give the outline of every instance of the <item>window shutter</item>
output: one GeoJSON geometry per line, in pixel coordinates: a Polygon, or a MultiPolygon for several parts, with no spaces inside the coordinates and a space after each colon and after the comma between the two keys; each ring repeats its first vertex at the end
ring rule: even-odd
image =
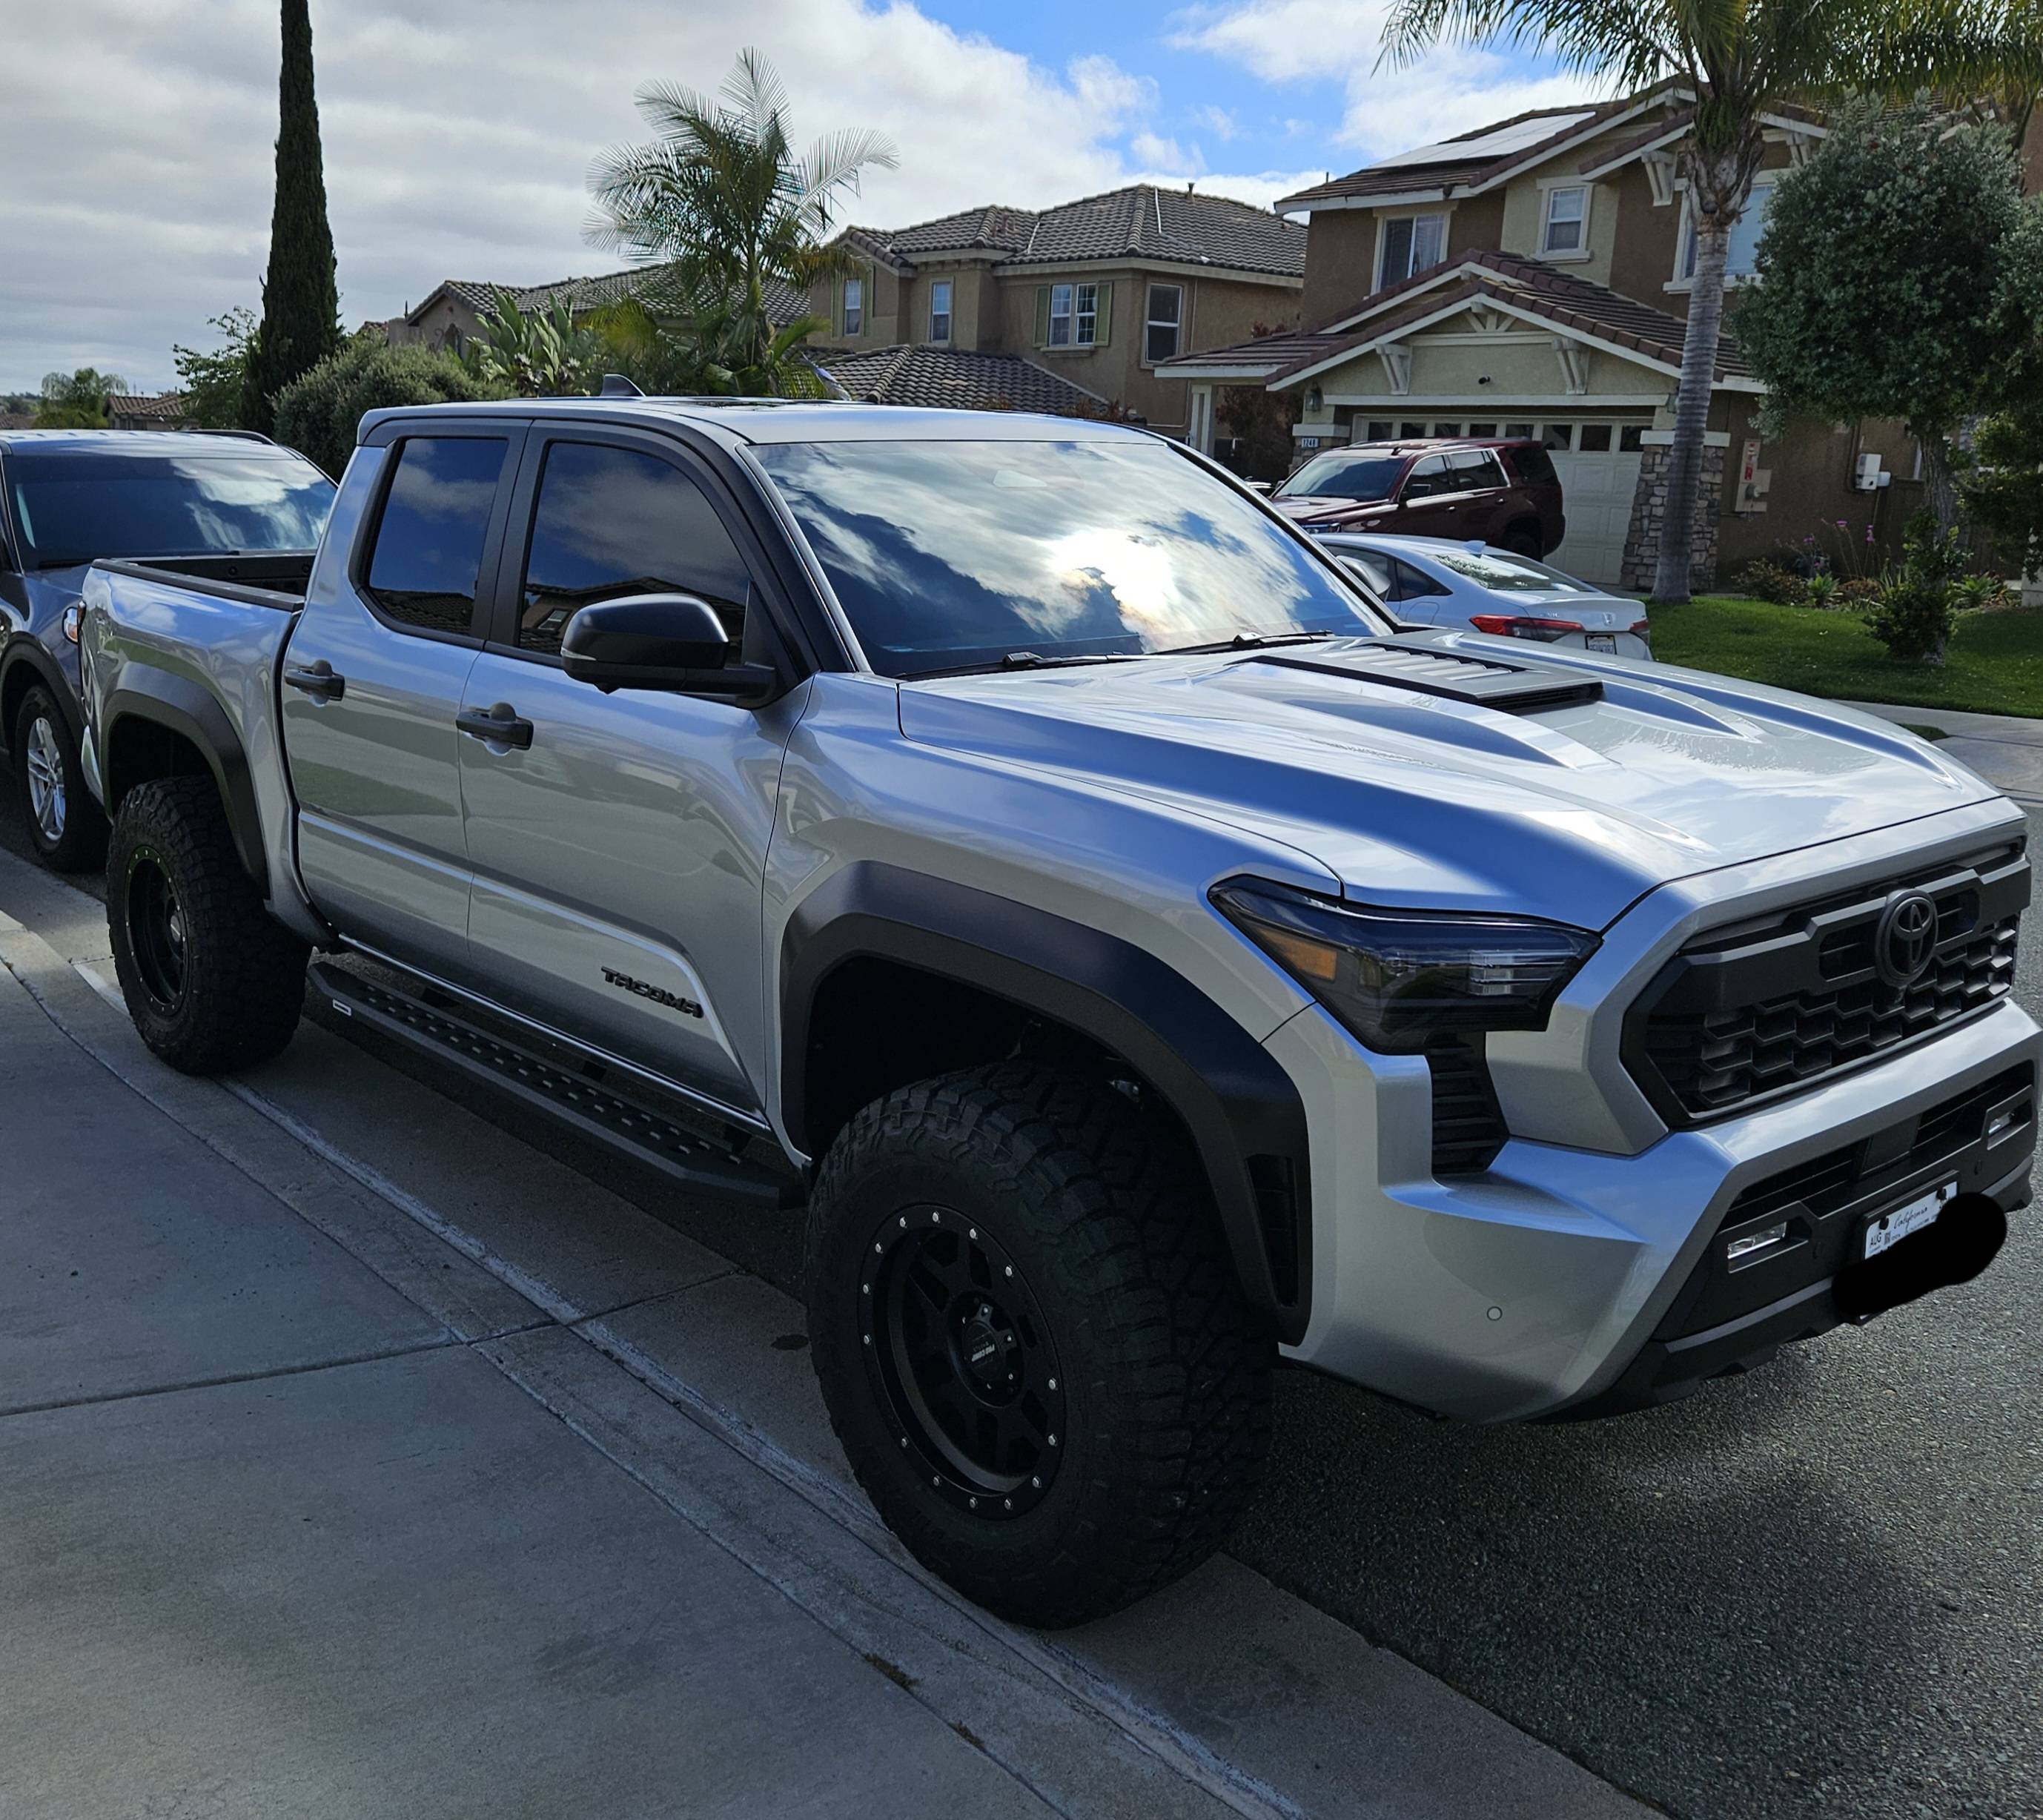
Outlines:
{"type": "Polygon", "coordinates": [[[1094,345],[1102,347],[1108,344],[1110,334],[1113,285],[1110,282],[1102,282],[1098,285],[1096,291],[1096,316],[1094,345]]]}
{"type": "Polygon", "coordinates": [[[1036,290],[1034,341],[1037,347],[1048,346],[1050,305],[1050,286],[1040,285],[1036,290]]]}

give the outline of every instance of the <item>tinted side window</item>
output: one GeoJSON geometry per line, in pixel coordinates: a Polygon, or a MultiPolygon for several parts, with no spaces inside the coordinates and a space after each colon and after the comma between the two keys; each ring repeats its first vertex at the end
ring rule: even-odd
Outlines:
{"type": "Polygon", "coordinates": [[[1397,588],[1396,598],[1400,601],[1448,595],[1450,589],[1409,564],[1393,559],[1397,588]]]}
{"type": "Polygon", "coordinates": [[[1514,446],[1507,452],[1508,465],[1527,485],[1555,481],[1557,476],[1549,454],[1543,448],[1529,443],[1514,446]]]}
{"type": "Polygon", "coordinates": [[[1426,457],[1416,464],[1406,481],[1402,497],[1408,500],[1434,497],[1452,489],[1446,458],[1441,454],[1426,457]]]}
{"type": "Polygon", "coordinates": [[[368,568],[367,588],[379,608],[395,619],[427,630],[460,633],[470,630],[478,573],[507,444],[501,438],[413,437],[401,442],[368,568]]]}
{"type": "Polygon", "coordinates": [[[1451,458],[1460,490],[1470,491],[1497,488],[1505,485],[1505,478],[1490,452],[1481,450],[1465,450],[1456,452],[1451,458]]]}
{"type": "Polygon", "coordinates": [[[517,642],[522,649],[558,653],[566,625],[579,607],[604,599],[653,592],[698,595],[716,609],[733,641],[740,638],[750,582],[742,557],[703,494],[688,476],[657,455],[596,444],[555,443],[547,450],[536,504],[521,596],[517,642]]]}

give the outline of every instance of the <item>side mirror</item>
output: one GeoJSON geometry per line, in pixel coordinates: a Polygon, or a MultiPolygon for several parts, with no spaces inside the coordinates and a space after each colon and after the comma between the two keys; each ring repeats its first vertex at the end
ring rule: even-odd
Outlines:
{"type": "Polygon", "coordinates": [[[780,676],[769,665],[730,663],[730,642],[719,616],[705,600],[685,593],[657,593],[616,598],[583,607],[569,621],[560,653],[566,675],[608,692],[621,688],[665,691],[754,705],[769,700],[779,688],[780,676]]]}

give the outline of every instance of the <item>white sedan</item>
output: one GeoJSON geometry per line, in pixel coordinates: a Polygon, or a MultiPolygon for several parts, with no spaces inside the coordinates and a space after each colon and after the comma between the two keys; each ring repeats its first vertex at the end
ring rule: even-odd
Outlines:
{"type": "Polygon", "coordinates": [[[1410,623],[1466,626],[1483,633],[1640,658],[1651,657],[1649,623],[1640,601],[1608,593],[1531,557],[1482,544],[1390,535],[1337,533],[1319,539],[1332,554],[1355,569],[1401,619],[1410,623]]]}

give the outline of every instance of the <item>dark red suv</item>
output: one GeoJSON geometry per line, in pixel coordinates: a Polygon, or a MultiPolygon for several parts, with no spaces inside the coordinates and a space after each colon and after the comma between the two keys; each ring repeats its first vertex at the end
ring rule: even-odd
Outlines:
{"type": "Polygon", "coordinates": [[[1314,531],[1370,531],[1484,542],[1537,558],[1558,547],[1566,531],[1562,485],[1547,450],[1532,440],[1428,439],[1346,446],[1316,454],[1271,492],[1271,504],[1304,527],[1314,531]]]}

